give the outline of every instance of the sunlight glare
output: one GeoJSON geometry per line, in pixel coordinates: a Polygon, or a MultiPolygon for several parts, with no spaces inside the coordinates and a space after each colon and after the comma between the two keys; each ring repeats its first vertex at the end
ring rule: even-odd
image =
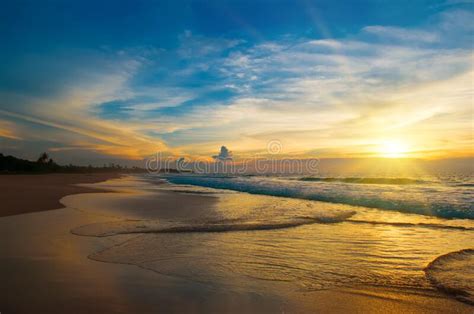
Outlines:
{"type": "Polygon", "coordinates": [[[397,158],[406,157],[406,156],[408,152],[408,146],[403,141],[397,140],[387,140],[382,142],[380,147],[379,152],[383,157],[393,158],[397,158]]]}

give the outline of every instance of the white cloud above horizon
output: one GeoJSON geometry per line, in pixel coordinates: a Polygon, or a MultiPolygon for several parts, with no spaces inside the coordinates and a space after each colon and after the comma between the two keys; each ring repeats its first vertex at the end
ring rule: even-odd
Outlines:
{"type": "MultiPolygon", "coordinates": [[[[471,12],[455,10],[435,17],[430,24],[414,28],[385,25],[366,25],[356,34],[342,38],[320,39],[302,37],[263,41],[253,45],[238,38],[213,38],[187,32],[180,35],[180,46],[174,51],[130,49],[110,56],[89,54],[78,66],[78,79],[58,84],[58,93],[41,94],[1,92],[0,115],[2,119],[43,125],[67,133],[56,136],[53,131],[41,131],[56,143],[54,150],[78,149],[108,155],[139,159],[159,149],[172,154],[181,154],[207,156],[224,144],[237,154],[244,156],[248,153],[266,149],[266,142],[277,137],[283,142],[287,154],[311,154],[316,151],[330,151],[332,156],[356,156],[369,150],[387,138],[404,138],[414,150],[434,152],[433,156],[449,155],[454,152],[465,153],[472,147],[472,87],[473,69],[472,46],[454,42],[452,37],[472,38],[471,27],[460,24],[474,17],[471,12]],[[164,71],[160,60],[173,57],[189,64],[181,70],[170,74],[169,80],[153,84],[137,80],[152,71],[164,71]],[[103,117],[100,110],[104,103],[119,102],[125,114],[103,117]],[[188,83],[211,75],[217,79],[201,85],[188,83]],[[207,98],[207,94],[231,92],[231,97],[207,98]]],[[[42,137],[33,131],[15,135],[16,130],[3,131],[5,123],[0,125],[0,136],[12,140],[42,137]]]]}

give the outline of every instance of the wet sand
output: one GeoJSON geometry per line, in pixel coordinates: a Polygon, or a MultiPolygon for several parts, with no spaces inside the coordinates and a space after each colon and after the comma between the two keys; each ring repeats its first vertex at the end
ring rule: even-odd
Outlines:
{"type": "Polygon", "coordinates": [[[62,207],[59,201],[62,197],[72,194],[92,192],[94,190],[90,188],[74,185],[82,183],[94,183],[103,181],[114,178],[118,178],[121,175],[117,173],[96,173],[94,174],[49,174],[27,175],[0,175],[0,202],[1,206],[0,211],[0,217],[38,211],[50,210],[62,207]]]}
{"type": "MultiPolygon", "coordinates": [[[[280,312],[281,302],[250,292],[220,290],[214,287],[156,273],[134,266],[96,262],[87,258],[89,254],[125,241],[133,236],[121,236],[109,238],[101,238],[81,237],[71,234],[70,230],[81,225],[114,220],[108,212],[100,211],[96,213],[68,208],[59,209],[0,218],[0,291],[0,313],[154,313],[158,312],[177,313],[220,313],[241,311],[250,312],[280,312]]],[[[181,196],[173,193],[161,193],[156,196],[161,200],[157,208],[156,200],[144,199],[136,196],[126,202],[129,219],[138,215],[128,207],[132,204],[141,207],[155,218],[161,217],[166,218],[173,216],[190,217],[206,210],[212,209],[213,199],[194,195],[181,196]]],[[[83,194],[98,200],[97,206],[111,195],[116,195],[119,203],[123,203],[125,194],[114,193],[108,194],[83,194]]],[[[77,195],[72,195],[65,198],[73,200],[77,195]]],[[[121,213],[121,217],[128,214],[125,209],[121,213]]]]}
{"type": "Polygon", "coordinates": [[[133,238],[138,235],[122,235],[102,238],[77,236],[70,233],[71,229],[87,224],[114,220],[114,211],[127,219],[170,219],[174,217],[197,219],[203,215],[214,215],[217,199],[211,196],[187,194],[167,191],[156,191],[152,194],[131,193],[125,189],[118,193],[98,193],[66,196],[62,201],[67,208],[0,218],[0,313],[55,313],[62,312],[85,313],[302,313],[324,312],[329,313],[472,313],[472,307],[435,292],[428,294],[407,294],[400,290],[378,289],[363,287],[305,292],[297,291],[288,292],[284,283],[276,284],[272,289],[248,290],[211,285],[154,272],[137,266],[98,262],[87,258],[91,254],[133,238]],[[79,204],[88,210],[72,209],[79,204]]]}

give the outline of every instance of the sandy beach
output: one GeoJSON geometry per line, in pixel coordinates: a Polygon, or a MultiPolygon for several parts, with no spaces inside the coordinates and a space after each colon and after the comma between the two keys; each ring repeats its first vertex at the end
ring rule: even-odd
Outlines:
{"type": "Polygon", "coordinates": [[[56,209],[62,207],[59,201],[63,196],[74,194],[91,192],[96,190],[76,185],[83,183],[94,183],[104,181],[108,179],[116,178],[120,176],[118,173],[97,173],[95,174],[48,174],[26,175],[0,175],[0,189],[2,192],[0,195],[0,203],[2,204],[0,212],[0,217],[38,211],[56,209]]]}
{"type": "MultiPolygon", "coordinates": [[[[117,246],[122,247],[140,238],[140,234],[125,234],[106,237],[83,237],[71,233],[75,228],[94,223],[112,223],[127,220],[157,220],[164,221],[182,219],[189,221],[199,220],[204,216],[217,216],[219,211],[219,198],[213,195],[185,193],[178,191],[157,189],[157,185],[125,178],[79,187],[88,192],[99,189],[92,193],[66,196],[60,201],[66,208],[11,216],[0,218],[0,268],[2,280],[0,284],[0,312],[5,313],[49,313],[54,312],[99,313],[165,312],[172,313],[309,313],[313,312],[394,313],[472,313],[472,307],[433,290],[421,292],[379,287],[360,286],[301,291],[294,288],[290,282],[270,281],[236,277],[230,272],[217,280],[197,274],[189,276],[195,271],[202,272],[206,266],[196,262],[178,259],[162,270],[154,271],[145,265],[138,267],[134,264],[101,262],[94,254],[117,246]],[[116,190],[117,193],[98,193],[106,190],[116,190]]],[[[177,240],[176,235],[163,235],[164,239],[161,250],[167,251],[170,244],[177,240]]],[[[193,246],[209,238],[194,238],[191,233],[185,241],[197,241],[193,246]]],[[[188,255],[186,246],[181,246],[180,253],[183,257],[188,255]]],[[[73,178],[62,178],[73,183],[73,178]]]]}
{"type": "MultiPolygon", "coordinates": [[[[179,278],[161,275],[138,267],[126,265],[103,263],[88,259],[89,254],[127,240],[127,236],[111,238],[95,238],[81,237],[71,234],[70,230],[81,225],[113,220],[107,209],[96,213],[80,211],[70,208],[59,209],[37,212],[0,218],[0,271],[2,279],[0,286],[0,312],[5,313],[57,313],[61,312],[82,313],[111,313],[202,312],[234,312],[238,309],[259,312],[279,312],[280,303],[274,300],[263,301],[263,297],[253,293],[217,290],[205,284],[193,283],[179,278]]],[[[163,193],[158,196],[161,202],[153,202],[153,207],[158,206],[149,217],[180,217],[189,216],[192,211],[199,212],[212,208],[213,199],[192,195],[181,195],[170,193],[163,193]]],[[[70,191],[79,192],[96,192],[92,194],[80,194],[90,200],[95,196],[99,202],[109,197],[101,187],[71,186],[70,191]]],[[[99,176],[88,176],[62,175],[52,179],[72,183],[100,181],[99,176]]],[[[130,209],[130,204],[141,205],[148,203],[146,210],[150,210],[150,202],[141,202],[131,198],[123,215],[136,218],[141,215],[130,209]]],[[[117,196],[120,204],[127,198],[127,193],[110,193],[117,196]]],[[[48,204],[59,202],[59,198],[48,198],[48,204]]],[[[70,201],[75,202],[78,195],[69,195],[70,201]]],[[[22,175],[21,181],[27,186],[29,181],[22,175]]],[[[36,187],[37,181],[32,181],[32,190],[36,187]]]]}
{"type": "Polygon", "coordinates": [[[255,0],[51,1],[1,1],[0,22],[0,146],[0,314],[32,313],[117,314],[151,313],[184,314],[443,313],[474,314],[474,139],[473,134],[474,0],[383,1],[365,0],[255,0]]]}

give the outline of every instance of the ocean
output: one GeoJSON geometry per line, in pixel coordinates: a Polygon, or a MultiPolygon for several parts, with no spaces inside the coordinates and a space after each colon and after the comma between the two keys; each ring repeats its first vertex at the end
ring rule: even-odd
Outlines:
{"type": "MultiPolygon", "coordinates": [[[[220,287],[261,291],[283,286],[292,291],[300,292],[340,288],[368,287],[400,290],[410,294],[432,295],[440,292],[465,303],[474,304],[474,180],[469,176],[421,177],[413,178],[377,177],[239,176],[172,174],[166,175],[148,175],[128,179],[113,188],[126,189],[144,197],[151,197],[163,192],[184,195],[197,195],[215,200],[215,209],[189,218],[169,219],[125,219],[79,227],[72,230],[74,234],[100,237],[128,235],[127,241],[91,255],[91,259],[107,262],[132,264],[163,274],[220,287]]],[[[176,207],[186,206],[177,202],[176,207]]]]}

